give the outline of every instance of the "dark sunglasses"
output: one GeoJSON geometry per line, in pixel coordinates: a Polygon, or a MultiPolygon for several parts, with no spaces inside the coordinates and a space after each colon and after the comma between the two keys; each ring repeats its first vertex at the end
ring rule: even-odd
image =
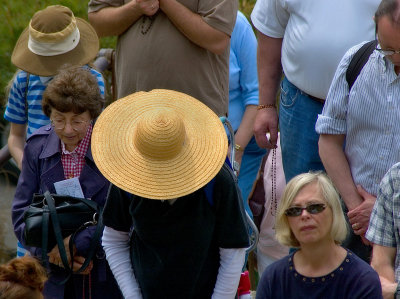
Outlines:
{"type": "Polygon", "coordinates": [[[286,208],[285,214],[286,216],[293,217],[300,216],[304,210],[311,214],[317,214],[322,212],[326,207],[326,205],[321,203],[317,203],[313,204],[310,204],[303,208],[304,207],[291,207],[287,209],[286,208]]]}

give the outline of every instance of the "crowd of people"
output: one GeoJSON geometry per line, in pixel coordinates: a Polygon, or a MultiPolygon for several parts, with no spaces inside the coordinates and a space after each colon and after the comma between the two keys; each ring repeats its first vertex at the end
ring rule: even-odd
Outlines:
{"type": "MultiPolygon", "coordinates": [[[[89,0],[88,22],[78,17],[66,6],[52,5],[36,12],[16,43],[10,60],[18,69],[10,82],[4,118],[12,124],[8,141],[11,154],[21,171],[12,205],[11,215],[17,240],[17,258],[0,267],[0,298],[199,298],[228,299],[237,296],[242,271],[258,269],[259,279],[255,298],[400,298],[400,131],[399,127],[400,61],[400,0],[361,0],[351,1],[257,0],[251,15],[256,34],[247,18],[237,10],[237,0],[178,1],[174,0],[89,0]],[[46,248],[48,235],[42,239],[43,247],[32,247],[28,241],[26,215],[36,194],[46,193],[85,198],[95,202],[99,214],[91,223],[63,236],[63,240],[46,248]],[[105,107],[105,87],[102,73],[91,64],[99,51],[99,37],[117,36],[115,68],[117,100],[105,107]],[[251,240],[252,196],[258,196],[259,181],[262,188],[258,244],[256,248],[258,267],[247,261],[251,240]],[[228,117],[234,132],[230,142],[220,117],[228,117]],[[235,150],[234,160],[229,156],[230,148],[235,150]]],[[[56,234],[56,221],[52,214],[51,223],[56,234]]],[[[51,232],[42,228],[42,236],[51,232]]]]}

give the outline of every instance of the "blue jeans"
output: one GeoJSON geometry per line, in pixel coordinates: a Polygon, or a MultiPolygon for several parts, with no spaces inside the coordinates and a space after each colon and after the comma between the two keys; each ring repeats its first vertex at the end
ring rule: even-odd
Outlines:
{"type": "Polygon", "coordinates": [[[318,142],[319,136],[315,130],[315,125],[318,115],[322,112],[323,104],[310,98],[307,94],[304,93],[291,83],[285,77],[281,83],[280,105],[279,112],[280,143],[281,145],[283,169],[285,174],[286,182],[298,174],[307,172],[311,170],[324,170],[318,151],[318,142]]]}
{"type": "Polygon", "coordinates": [[[244,203],[244,207],[248,214],[252,217],[252,213],[248,205],[247,201],[258,172],[261,163],[262,157],[266,154],[266,150],[259,148],[255,140],[254,135],[246,147],[243,155],[239,174],[238,179],[238,185],[241,192],[244,203]]]}

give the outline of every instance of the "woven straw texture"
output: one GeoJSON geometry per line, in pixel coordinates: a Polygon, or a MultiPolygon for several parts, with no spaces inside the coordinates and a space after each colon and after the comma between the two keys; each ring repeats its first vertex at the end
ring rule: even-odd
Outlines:
{"type": "Polygon", "coordinates": [[[126,191],[146,198],[162,200],[176,198],[192,193],[207,184],[219,171],[225,161],[228,145],[224,127],[218,116],[210,109],[202,103],[190,96],[176,91],[159,89],[148,92],[138,92],[118,100],[107,107],[98,118],[94,127],[92,137],[92,153],[97,166],[104,176],[112,183],[126,191]]]}

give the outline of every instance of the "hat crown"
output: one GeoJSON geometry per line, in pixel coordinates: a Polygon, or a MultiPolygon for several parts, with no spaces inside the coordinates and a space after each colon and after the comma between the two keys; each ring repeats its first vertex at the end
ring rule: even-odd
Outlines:
{"type": "Polygon", "coordinates": [[[185,129],[183,121],[175,111],[171,109],[157,109],[145,113],[138,122],[135,132],[134,140],[135,146],[140,153],[154,159],[166,160],[174,158],[183,148],[185,140],[185,129]]]}
{"type": "Polygon", "coordinates": [[[29,27],[29,32],[30,38],[38,42],[47,43],[58,43],[64,40],[72,35],[77,28],[76,20],[72,11],[67,7],[59,5],[54,5],[46,7],[46,8],[35,13],[30,22],[29,27]]]}
{"type": "Polygon", "coordinates": [[[62,31],[70,25],[74,17],[73,12],[67,7],[59,5],[52,5],[54,6],[49,6],[42,10],[36,12],[32,18],[31,23],[32,28],[42,33],[53,33],[62,31]]]}

